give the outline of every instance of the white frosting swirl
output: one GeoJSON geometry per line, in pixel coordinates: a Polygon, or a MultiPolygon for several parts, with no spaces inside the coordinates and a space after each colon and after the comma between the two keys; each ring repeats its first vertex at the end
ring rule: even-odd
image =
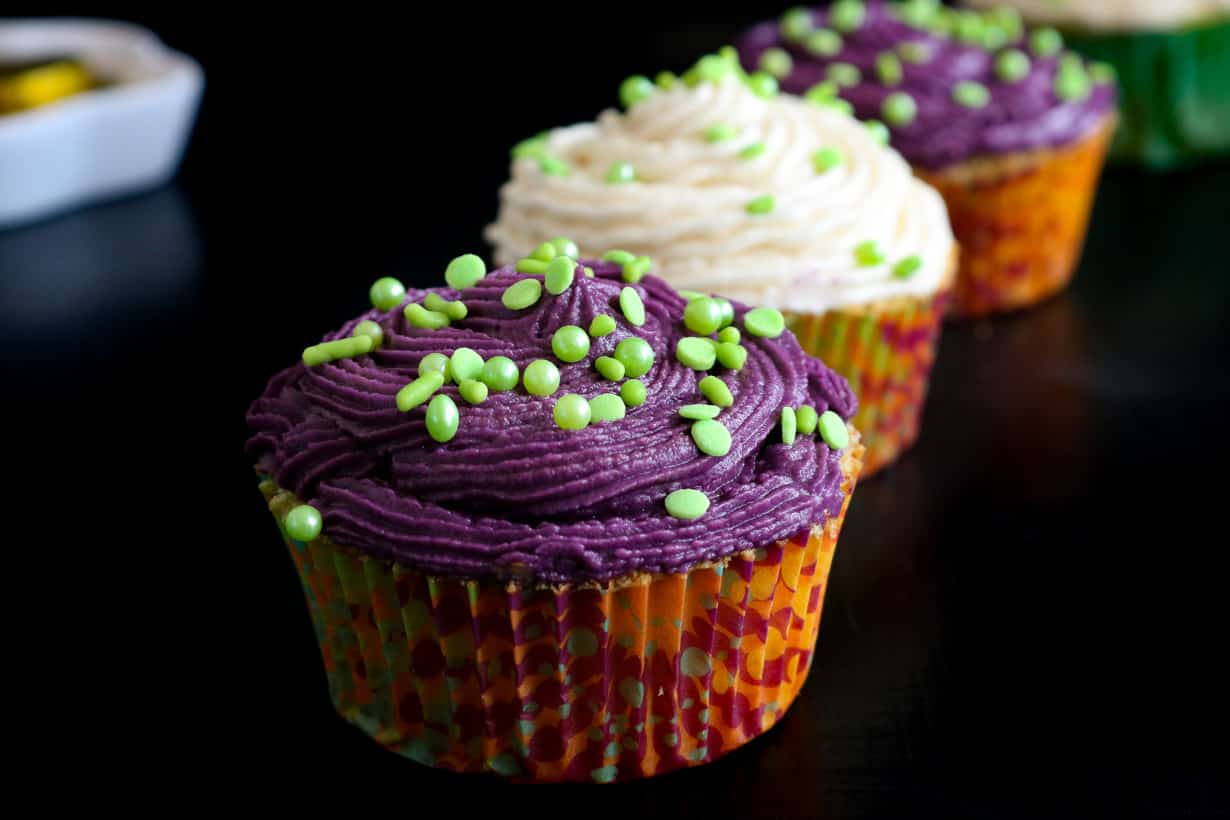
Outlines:
{"type": "Polygon", "coordinates": [[[1086,28],[1097,31],[1163,30],[1230,16],[1230,0],[1007,0],[969,0],[969,5],[985,9],[1008,5],[1014,7],[1030,22],[1086,28]]]}
{"type": "Polygon", "coordinates": [[[608,110],[595,122],[558,129],[547,135],[547,151],[571,166],[568,176],[545,175],[533,158],[514,161],[512,178],[501,190],[500,216],[486,231],[501,265],[516,261],[546,239],[562,234],[576,241],[584,254],[597,255],[615,247],[653,258],[653,271],[678,288],[717,293],[749,303],[812,312],[906,295],[935,293],[945,281],[954,241],[942,198],[915,177],[900,155],[876,142],[863,124],[843,114],[794,97],[760,98],[734,77],[723,81],[657,92],[625,113],[608,110]],[[885,263],[864,268],[855,262],[856,245],[876,239],[887,256],[885,263]],[[608,168],[619,161],[634,166],[638,181],[611,185],[603,180],[608,168]],[[812,157],[822,147],[836,148],[843,158],[839,165],[819,174],[812,157]],[[913,254],[921,257],[922,267],[907,279],[893,276],[893,264],[913,254]],[[705,131],[717,124],[736,128],[737,137],[717,142],[706,141],[705,131]],[[771,213],[749,214],[747,203],[766,194],[775,199],[771,213]],[[765,149],[755,158],[740,158],[740,150],[759,141],[765,149]]]}

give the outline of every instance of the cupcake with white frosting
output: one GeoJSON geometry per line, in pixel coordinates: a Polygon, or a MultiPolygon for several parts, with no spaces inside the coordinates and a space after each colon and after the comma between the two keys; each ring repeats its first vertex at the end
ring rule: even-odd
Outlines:
{"type": "Polygon", "coordinates": [[[745,76],[730,51],[703,59],[680,80],[661,74],[656,85],[644,78],[632,78],[620,89],[626,111],[607,110],[596,121],[557,129],[515,147],[511,180],[502,188],[500,215],[487,232],[500,264],[517,264],[529,273],[538,267],[531,255],[539,244],[557,235],[569,235],[584,252],[615,248],[630,281],[650,270],[683,291],[717,295],[783,310],[805,350],[822,358],[850,381],[861,402],[855,425],[863,432],[868,474],[891,461],[915,440],[938,335],[954,276],[956,247],[942,198],[912,174],[909,165],[864,124],[834,108],[778,94],[768,75],[745,76]]]}

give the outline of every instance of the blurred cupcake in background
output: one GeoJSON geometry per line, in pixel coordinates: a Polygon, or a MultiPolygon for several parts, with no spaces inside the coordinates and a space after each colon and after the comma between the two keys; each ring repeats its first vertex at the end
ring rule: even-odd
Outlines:
{"type": "Polygon", "coordinates": [[[915,440],[939,332],[955,274],[956,248],[941,197],[911,174],[908,164],[863,124],[830,105],[779,95],[772,75],[743,73],[731,48],[721,54],[706,56],[683,76],[632,77],[621,86],[625,111],[605,110],[596,121],[555,130],[515,147],[511,180],[502,188],[499,220],[487,229],[498,261],[532,273],[541,265],[531,255],[538,243],[562,233],[576,240],[583,253],[618,248],[606,257],[622,265],[624,279],[634,283],[650,269],[695,301],[690,309],[706,323],[716,295],[781,310],[804,348],[846,377],[860,400],[855,423],[867,448],[865,475],[892,461],[915,440]]]}
{"type": "Polygon", "coordinates": [[[1049,28],[1027,32],[1015,10],[954,11],[927,0],[891,4],[879,1],[839,0],[826,8],[789,10],[781,19],[753,27],[738,43],[743,65],[773,74],[785,90],[817,100],[833,99],[863,118],[883,122],[886,138],[944,197],[962,253],[953,312],[972,317],[1029,306],[1067,286],[1079,258],[1097,181],[1116,121],[1114,73],[1064,50],[1061,36],[1049,28]]]}
{"type": "MultiPolygon", "coordinates": [[[[1230,153],[1230,0],[1008,0],[1030,23],[1054,26],[1074,50],[1114,67],[1120,87],[1122,120],[1112,147],[1112,157],[1163,169],[1230,153]]],[[[1004,0],[971,0],[970,5],[988,7],[1002,4],[1004,0]]]]}

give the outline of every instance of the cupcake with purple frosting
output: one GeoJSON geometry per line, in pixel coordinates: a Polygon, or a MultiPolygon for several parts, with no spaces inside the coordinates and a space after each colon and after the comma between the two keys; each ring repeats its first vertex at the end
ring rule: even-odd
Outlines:
{"type": "Polygon", "coordinates": [[[628,284],[618,262],[577,259],[576,244],[560,238],[534,249],[538,272],[492,271],[473,254],[453,260],[445,275],[448,287],[408,291],[391,278],[372,286],[373,307],[305,351],[302,360],[277,374],[249,410],[247,449],[305,588],[335,707],[344,717],[388,748],[426,765],[540,781],[615,781],[652,775],[714,760],[773,726],[793,701],[810,667],[832,553],[861,466],[862,448],[850,420],[857,403],[847,383],[817,359],[806,356],[777,311],[711,298],[689,301],[653,275],[628,284]]]}
{"type": "Polygon", "coordinates": [[[1063,49],[1062,38],[1050,29],[1027,31],[1014,11],[1001,9],[985,12],[947,10],[933,0],[882,1],[840,0],[825,8],[789,10],[780,20],[757,25],[743,36],[738,45],[743,64],[775,74],[784,90],[849,109],[860,117],[884,124],[883,134],[923,178],[943,193],[962,254],[953,308],[961,315],[980,315],[1028,306],[1066,287],[1078,261],[1098,177],[1116,121],[1116,89],[1111,72],[1063,49]]]}

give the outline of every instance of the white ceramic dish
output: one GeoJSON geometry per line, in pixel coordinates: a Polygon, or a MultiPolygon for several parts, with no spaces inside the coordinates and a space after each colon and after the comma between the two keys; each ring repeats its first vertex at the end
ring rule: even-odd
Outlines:
{"type": "Polygon", "coordinates": [[[68,55],[82,60],[109,83],[105,87],[81,93],[32,110],[0,116],[0,229],[33,220],[90,202],[159,185],[175,174],[190,134],[204,82],[202,68],[188,56],[167,49],[152,32],[133,25],[99,20],[0,19],[0,61],[8,62],[68,55]]]}

